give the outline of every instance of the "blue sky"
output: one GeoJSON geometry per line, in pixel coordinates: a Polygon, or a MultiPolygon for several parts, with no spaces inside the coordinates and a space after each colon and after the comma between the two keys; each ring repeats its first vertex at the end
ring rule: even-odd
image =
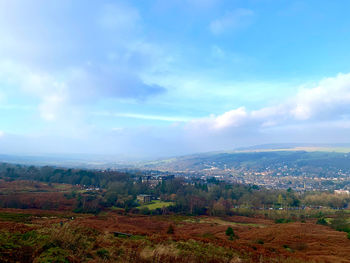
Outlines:
{"type": "Polygon", "coordinates": [[[135,1],[0,0],[0,152],[21,154],[74,153],[119,154],[140,157],[156,157],[216,150],[228,150],[236,147],[267,143],[296,142],[330,143],[349,142],[350,122],[350,21],[348,1],[226,0],[159,0],[135,1]]]}

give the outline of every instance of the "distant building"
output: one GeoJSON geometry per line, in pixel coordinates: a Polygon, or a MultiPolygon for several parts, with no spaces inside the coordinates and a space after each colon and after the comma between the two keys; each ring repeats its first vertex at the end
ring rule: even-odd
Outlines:
{"type": "Polygon", "coordinates": [[[153,188],[157,186],[159,184],[165,181],[174,179],[174,175],[144,175],[146,176],[142,176],[141,179],[142,183],[144,183],[148,185],[153,188]]]}
{"type": "Polygon", "coordinates": [[[350,192],[347,190],[334,190],[334,193],[338,195],[350,195],[350,192]]]}
{"type": "Polygon", "coordinates": [[[151,195],[143,194],[139,194],[141,195],[137,195],[137,201],[141,203],[147,203],[151,202],[152,198],[152,196],[151,195]]]}

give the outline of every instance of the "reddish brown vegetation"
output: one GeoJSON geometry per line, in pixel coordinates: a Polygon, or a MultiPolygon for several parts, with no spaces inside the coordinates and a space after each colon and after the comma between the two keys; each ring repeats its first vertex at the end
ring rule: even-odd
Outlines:
{"type": "MultiPolygon", "coordinates": [[[[241,217],[231,217],[230,221],[242,224],[232,226],[239,239],[230,242],[224,232],[228,228],[226,224],[216,223],[216,218],[201,217],[209,222],[207,223],[201,223],[180,221],[174,224],[175,232],[171,237],[173,240],[185,240],[192,239],[213,244],[232,248],[239,251],[243,254],[250,253],[257,261],[262,255],[264,258],[289,257],[298,258],[309,261],[322,262],[350,262],[350,240],[347,239],[346,233],[336,231],[328,227],[317,225],[311,222],[301,223],[275,224],[270,220],[241,217]],[[264,225],[259,227],[244,225],[246,223],[264,225]],[[213,223],[209,223],[212,219],[213,223]]],[[[167,240],[169,237],[166,233],[170,223],[173,223],[171,217],[154,217],[134,215],[128,216],[117,215],[112,213],[102,217],[90,217],[83,219],[76,220],[75,224],[83,225],[109,232],[118,231],[141,235],[149,235],[158,240],[167,240]]]]}
{"type": "Polygon", "coordinates": [[[55,187],[44,183],[28,181],[18,180],[20,181],[5,181],[0,179],[0,205],[3,207],[11,207],[31,209],[44,209],[67,210],[72,210],[75,203],[75,199],[67,199],[63,194],[73,187],[68,185],[60,184],[60,187],[56,189],[55,187]]]}
{"type": "Polygon", "coordinates": [[[234,249],[244,255],[248,255],[252,262],[260,262],[258,260],[272,258],[277,260],[281,258],[291,258],[303,260],[309,262],[350,262],[350,240],[346,238],[346,233],[336,231],[326,226],[317,225],[313,222],[277,224],[270,220],[259,218],[252,218],[237,216],[223,219],[215,217],[150,216],[134,215],[122,215],[111,212],[100,216],[76,215],[74,220],[66,218],[56,218],[63,212],[52,212],[53,217],[39,217],[46,211],[36,210],[4,209],[0,209],[0,212],[5,212],[33,214],[32,227],[22,223],[6,222],[0,222],[0,229],[6,229],[12,232],[24,232],[60,221],[67,222],[78,227],[83,226],[96,229],[102,233],[110,233],[115,231],[148,236],[149,240],[158,243],[171,239],[177,241],[190,239],[234,249]],[[239,239],[229,240],[225,233],[227,226],[231,226],[239,239]],[[174,225],[174,233],[170,235],[166,233],[170,225],[174,225]]]}
{"type": "Polygon", "coordinates": [[[0,195],[0,201],[4,207],[17,207],[21,208],[42,209],[47,209],[68,210],[72,210],[75,203],[74,199],[69,200],[65,198],[63,193],[57,192],[52,192],[48,193],[19,193],[7,195],[0,195]]]}

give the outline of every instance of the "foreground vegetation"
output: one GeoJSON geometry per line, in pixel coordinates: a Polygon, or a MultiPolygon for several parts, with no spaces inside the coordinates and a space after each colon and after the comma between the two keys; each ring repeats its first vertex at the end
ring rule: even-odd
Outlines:
{"type": "Polygon", "coordinates": [[[0,258],[1,262],[82,262],[88,261],[107,262],[202,262],[227,262],[236,256],[234,251],[210,244],[199,242],[193,240],[176,242],[171,240],[159,242],[143,236],[134,236],[129,239],[122,237],[116,237],[112,234],[104,234],[92,228],[78,227],[71,224],[65,224],[63,227],[59,224],[23,233],[12,233],[5,231],[0,231],[0,258]]]}
{"type": "Polygon", "coordinates": [[[346,195],[339,195],[329,192],[311,192],[301,193],[290,190],[268,190],[254,186],[247,186],[236,184],[229,184],[212,179],[206,181],[186,181],[182,177],[164,181],[152,187],[140,180],[140,174],[131,174],[108,171],[74,170],[49,167],[32,167],[2,164],[0,168],[0,220],[0,262],[232,262],[313,262],[314,258],[307,254],[313,255],[320,250],[329,249],[336,252],[335,258],[328,259],[329,251],[324,251],[324,262],[336,262],[350,254],[348,235],[350,238],[350,214],[347,208],[350,198],[346,195]],[[148,194],[158,198],[150,203],[141,204],[136,201],[137,194],[148,194]]]}
{"type": "MultiPolygon", "coordinates": [[[[349,214],[322,214],[329,223],[325,226],[319,224],[319,220],[313,219],[307,219],[303,222],[294,222],[287,220],[275,220],[237,216],[231,217],[220,217],[206,216],[198,217],[173,214],[169,215],[142,216],[129,213],[104,212],[97,216],[85,214],[73,214],[69,212],[55,212],[36,210],[0,209],[0,262],[231,262],[340,262],[347,262],[350,258],[350,242],[343,233],[345,227],[349,228],[349,214]],[[330,253],[334,256],[328,259],[330,253]]],[[[285,210],[284,219],[288,216],[285,210]]]]}

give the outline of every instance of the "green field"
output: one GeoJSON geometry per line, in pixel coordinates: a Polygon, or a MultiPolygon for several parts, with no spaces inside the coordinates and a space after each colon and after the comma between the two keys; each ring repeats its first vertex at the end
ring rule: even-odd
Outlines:
{"type": "Polygon", "coordinates": [[[32,214],[17,213],[1,212],[0,213],[0,221],[20,222],[29,222],[31,220],[32,214]]]}
{"type": "Polygon", "coordinates": [[[270,149],[265,149],[239,150],[228,153],[241,153],[260,152],[282,152],[289,151],[287,152],[293,151],[297,151],[316,152],[327,152],[344,153],[348,153],[350,152],[350,148],[348,147],[325,147],[313,146],[315,147],[309,146],[301,146],[297,147],[284,148],[270,149]]]}
{"type": "Polygon", "coordinates": [[[137,207],[141,209],[144,208],[148,208],[150,210],[154,210],[158,208],[161,208],[171,206],[175,204],[174,202],[168,202],[157,200],[155,200],[150,203],[149,203],[142,205],[141,205],[137,207]]]}

